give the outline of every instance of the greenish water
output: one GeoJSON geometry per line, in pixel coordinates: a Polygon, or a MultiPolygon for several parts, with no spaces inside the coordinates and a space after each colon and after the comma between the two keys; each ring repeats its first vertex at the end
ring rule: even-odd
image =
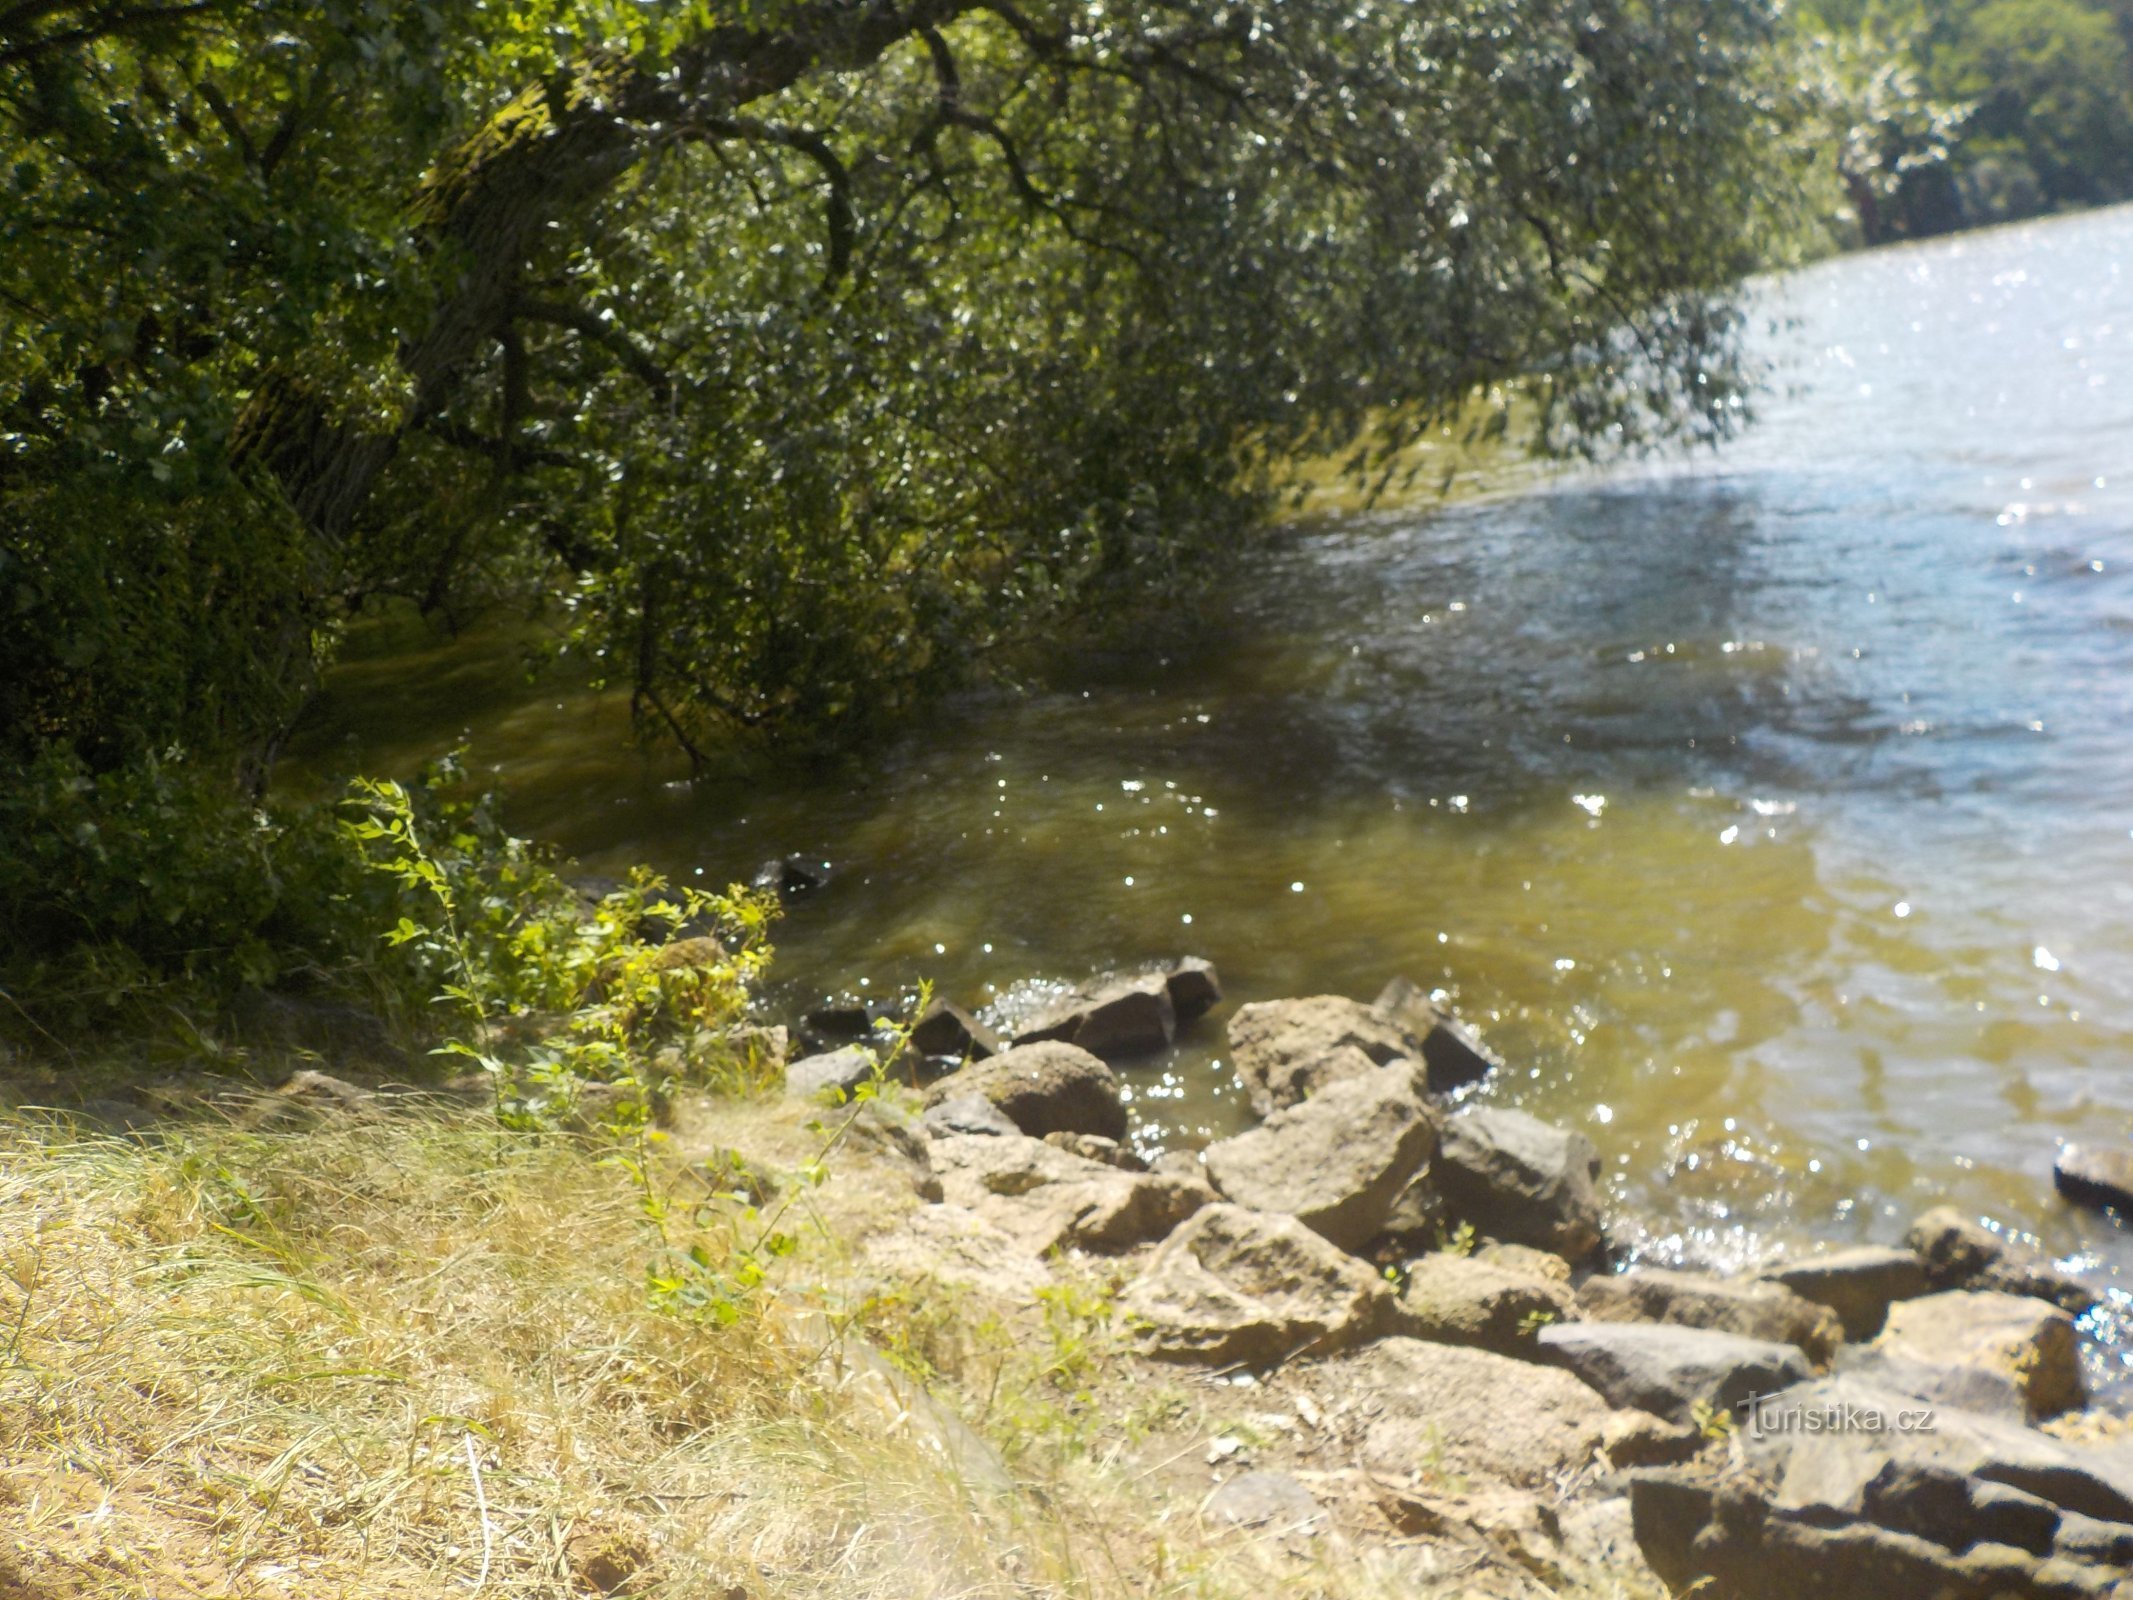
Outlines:
{"type": "MultiPolygon", "coordinates": [[[[383,653],[340,670],[299,760],[307,768],[404,766],[465,728],[511,794],[516,827],[558,840],[594,872],[645,859],[682,878],[725,881],[787,851],[833,863],[833,879],[780,926],[781,1003],[905,990],[923,977],[966,1004],[999,1004],[1098,969],[1189,952],[1214,958],[1235,1001],[1332,990],[1367,997],[1396,972],[1442,988],[1513,1065],[1485,1094],[1585,1128],[1606,1152],[1628,1242],[1655,1257],[1736,1264],[1797,1236],[1890,1240],[1920,1208],[1948,1198],[2114,1275],[2133,1261],[2112,1225],[2059,1205],[2048,1174],[2061,1139],[2124,1139],[2133,1128],[2133,282],[2133,212],[2120,210],[1833,262],[1772,287],[1763,306],[1778,384],[1755,431],[1719,455],[1557,480],[1537,491],[1295,529],[1230,577],[1197,628],[1081,660],[1043,692],[965,700],[847,776],[704,783],[629,751],[621,707],[587,694],[488,688],[499,646],[480,642],[383,653]]],[[[1145,1138],[1200,1141],[1240,1119],[1214,1025],[1132,1075],[1145,1138]]]]}

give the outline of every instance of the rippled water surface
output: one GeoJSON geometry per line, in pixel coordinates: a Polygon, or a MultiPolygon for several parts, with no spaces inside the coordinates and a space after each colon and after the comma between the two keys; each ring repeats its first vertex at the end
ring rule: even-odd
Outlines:
{"type": "MultiPolygon", "coordinates": [[[[1189,951],[1215,959],[1235,1000],[1335,990],[1367,997],[1394,972],[1446,990],[1515,1068],[1486,1093],[1585,1128],[1608,1156],[1629,1238],[1656,1255],[1732,1263],[1796,1235],[1888,1240],[1924,1205],[1949,1198],[2116,1272],[2133,1259],[2110,1224],[2061,1207],[2048,1177],[2057,1144],[2133,1132],[2133,248],[2133,211],[2121,210],[1827,263],[1770,289],[1762,305],[1778,384],[1752,434],[1716,456],[1560,481],[1541,491],[1425,512],[1369,515],[1297,531],[1233,576],[1195,640],[1092,661],[1056,691],[959,706],[846,780],[692,786],[624,751],[620,712],[586,697],[464,698],[467,647],[354,663],[335,680],[307,761],[395,764],[469,723],[477,757],[500,764],[520,828],[559,839],[596,871],[639,859],[721,881],[785,850],[833,861],[834,879],[781,925],[780,968],[793,1000],[849,988],[884,994],[931,976],[951,998],[986,1004],[1019,985],[1189,951]]],[[[1134,1075],[1145,1137],[1193,1141],[1235,1126],[1240,1113],[1214,1027],[1134,1075]]]]}

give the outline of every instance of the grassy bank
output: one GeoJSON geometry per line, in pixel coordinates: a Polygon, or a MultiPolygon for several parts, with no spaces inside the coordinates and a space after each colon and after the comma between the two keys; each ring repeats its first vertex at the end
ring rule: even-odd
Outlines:
{"type": "MultiPolygon", "coordinates": [[[[1433,1554],[1429,1587],[1416,1586],[1415,1546],[1368,1503],[1328,1491],[1329,1523],[1310,1538],[1212,1525],[1203,1517],[1209,1438],[1244,1432],[1224,1388],[1134,1362],[1109,1316],[1102,1270],[1036,1305],[997,1304],[859,1272],[865,1238],[914,1204],[907,1173],[860,1148],[839,1149],[821,1186],[786,1184],[793,1247],[762,1287],[711,1316],[659,1308],[645,1286],[652,1241],[639,1188],[590,1143],[504,1133],[466,1109],[252,1131],[224,1119],[189,1120],[144,1139],[88,1135],[30,1112],[8,1114],[0,1139],[0,1588],[12,1600],[113,1596],[434,1596],[442,1594],[884,1597],[1630,1594],[1604,1578],[1546,1585],[1485,1550],[1433,1554]]],[[[689,1103],[654,1166],[659,1194],[707,1193],[688,1163],[729,1144],[771,1173],[801,1172],[821,1146],[809,1112],[779,1101],[689,1103]]],[[[761,1218],[724,1202],[698,1215],[706,1258],[727,1261],[761,1218]]]]}

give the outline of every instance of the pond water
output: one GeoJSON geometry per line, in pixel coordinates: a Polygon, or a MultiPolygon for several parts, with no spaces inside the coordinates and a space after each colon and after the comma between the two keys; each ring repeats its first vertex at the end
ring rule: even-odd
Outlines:
{"type": "MultiPolygon", "coordinates": [[[[1776,383],[1752,432],[1720,453],[1570,477],[1462,503],[1294,527],[1230,576],[1194,631],[1085,659],[1041,691],[956,704],[851,775],[697,782],[628,750],[625,714],[608,698],[492,687],[493,641],[377,653],[338,671],[300,757],[308,767],[403,767],[468,727],[477,760],[498,766],[517,829],[557,840],[594,872],[644,859],[687,881],[725,882],[786,851],[831,862],[832,878],[779,925],[780,1001],[904,991],[923,977],[966,1005],[1002,1004],[1097,970],[1190,952],[1214,959],[1233,1001],[1331,991],[1367,998],[1395,972],[1442,990],[1512,1066],[1484,1095],[1585,1129],[1605,1153],[1628,1244],[1653,1257],[1732,1266],[1801,1236],[1885,1241],[1941,1199],[1992,1217],[2133,1288],[2133,1252],[2111,1224],[2058,1203],[2049,1176],[2058,1143],[2133,1134],[2133,214],[2126,208],[1833,261],[1766,288],[1758,317],[1776,383]]],[[[1131,1074],[1144,1141],[1201,1142],[1241,1120],[1216,1021],[1131,1074]]]]}

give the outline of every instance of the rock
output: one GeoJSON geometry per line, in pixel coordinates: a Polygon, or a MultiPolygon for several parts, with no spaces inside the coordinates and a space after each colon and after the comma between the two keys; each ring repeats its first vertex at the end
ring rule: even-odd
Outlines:
{"type": "Polygon", "coordinates": [[[1218,1487],[1202,1506],[1203,1515],[1214,1521],[1242,1527],[1273,1526],[1276,1532],[1294,1532],[1313,1527],[1321,1518],[1318,1503],[1311,1491],[1289,1474],[1272,1471],[1254,1471],[1241,1474],[1218,1487]]]}
{"type": "Polygon", "coordinates": [[[1727,1461],[1706,1457],[1687,1469],[1635,1474],[1631,1486],[1636,1535],[1649,1562],[1677,1592],[1693,1589],[1743,1600],[1792,1600],[1798,1596],[1894,1596],[1901,1600],[2103,1600],[2125,1575],[2109,1555],[2133,1529],[2133,1471],[2104,1451],[2084,1451],[2026,1427],[1947,1408],[1920,1408],[1913,1398],[1843,1376],[1815,1381],[1771,1398],[1755,1409],[1727,1461]]]}
{"type": "Polygon", "coordinates": [[[1446,1121],[1431,1175],[1450,1215],[1491,1239],[1544,1249],[1578,1265],[1596,1253],[1604,1242],[1595,1180],[1599,1164],[1598,1151],[1584,1135],[1561,1130],[1519,1111],[1471,1107],[1446,1121]]]}
{"type": "Polygon", "coordinates": [[[912,1047],[925,1056],[978,1060],[998,1055],[1006,1047],[999,1035],[970,1013],[944,1000],[934,999],[914,1023],[909,1036],[912,1047]]]}
{"type": "Polygon", "coordinates": [[[922,1115],[922,1126],[928,1135],[935,1138],[946,1138],[959,1135],[1022,1136],[1021,1131],[992,1101],[978,1093],[964,1093],[949,1096],[929,1105],[922,1115]]]}
{"type": "Polygon", "coordinates": [[[1410,1262],[1399,1306],[1399,1331],[1413,1337],[1434,1342],[1476,1346],[1509,1355],[1527,1354],[1535,1347],[1541,1326],[1577,1318],[1576,1299],[1566,1284],[1455,1255],[1439,1253],[1410,1262]]]}
{"type": "Polygon", "coordinates": [[[794,856],[765,860],[750,878],[754,888],[779,895],[784,898],[795,898],[821,888],[828,880],[830,866],[829,862],[815,862],[794,856]]]}
{"type": "Polygon", "coordinates": [[[870,1098],[855,1108],[844,1123],[846,1144],[851,1150],[868,1152],[906,1167],[915,1192],[931,1203],[944,1198],[941,1181],[933,1166],[931,1139],[919,1119],[897,1101],[885,1096],[870,1098]]]}
{"type": "Polygon", "coordinates": [[[1409,1256],[1425,1254],[1442,1246],[1451,1233],[1443,1201],[1426,1169],[1411,1178],[1392,1202],[1372,1250],[1382,1255],[1409,1256]]]}
{"type": "Polygon", "coordinates": [[[1240,1008],[1230,1019],[1226,1029],[1232,1064],[1255,1111],[1263,1117],[1300,1102],[1328,1082],[1400,1059],[1421,1060],[1422,1040],[1374,1008],[1334,995],[1256,1003],[1240,1008]]]}
{"type": "Polygon", "coordinates": [[[1171,1000],[1177,1028],[1182,1028],[1199,1019],[1221,1001],[1222,997],[1218,974],[1213,964],[1203,958],[1187,956],[1174,963],[1165,974],[1165,983],[1171,1000]]]}
{"type": "Polygon", "coordinates": [[[696,935],[672,940],[660,947],[646,962],[647,969],[657,972],[679,971],[686,969],[706,969],[716,966],[726,958],[726,952],[719,940],[709,935],[696,935]]]}
{"type": "Polygon", "coordinates": [[[2030,1417],[2040,1419],[2079,1407],[2086,1400],[2073,1321],[2063,1310],[2035,1298],[1994,1292],[1956,1291],[1903,1302],[1891,1308],[1886,1327],[1873,1344],[1876,1354],[1930,1368],[1979,1368],[2008,1378],[2022,1395],[2030,1417]]]}
{"type": "Polygon", "coordinates": [[[262,1129],[309,1126],[327,1120],[365,1120],[379,1115],[384,1107],[376,1092],[318,1070],[302,1069],[291,1074],[275,1091],[250,1098],[240,1118],[245,1126],[262,1129]]]}
{"type": "Polygon", "coordinates": [[[1377,996],[1373,1006],[1421,1041],[1421,1057],[1426,1067],[1428,1084],[1433,1093],[1445,1094],[1480,1081],[1502,1065],[1500,1058],[1486,1048],[1465,1025],[1439,1008],[1424,989],[1405,977],[1394,977],[1377,996]]]}
{"type": "Polygon", "coordinates": [[[1662,1324],[1575,1322],[1552,1325],[1539,1330],[1538,1344],[1543,1357],[1566,1368],[1615,1405],[1644,1410],[1676,1422],[1694,1422],[1698,1406],[1729,1412],[1752,1400],[1807,1380],[1811,1372],[1805,1359],[1793,1345],[1715,1331],[1662,1324]]]}
{"type": "Polygon", "coordinates": [[[1626,1424],[1664,1430],[1656,1418],[1626,1419],[1572,1375],[1478,1349],[1394,1336],[1320,1367],[1321,1389],[1353,1397],[1365,1421],[1356,1456],[1368,1470],[1401,1480],[1419,1473],[1425,1483],[1471,1478],[1529,1488],[1551,1488],[1556,1480],[1592,1465],[1612,1432],[1620,1434],[1626,1424]]]}
{"type": "Polygon", "coordinates": [[[1904,1242],[1919,1255],[1930,1284],[1937,1289],[1976,1288],[2045,1299],[2078,1316],[2098,1303],[2092,1289],[2034,1252],[1944,1205],[1922,1215],[1909,1228],[1904,1242]]]}
{"type": "Polygon", "coordinates": [[[1656,1322],[1737,1334],[1753,1339],[1794,1345],[1816,1365],[1825,1365],[1842,1339],[1843,1328],[1831,1311],[1776,1284],[1722,1280],[1663,1268],[1640,1268],[1620,1275],[1591,1278],[1578,1293],[1576,1302],[1588,1319],[1614,1322],[1656,1322]]]}
{"type": "Polygon", "coordinates": [[[1054,1132],[1044,1136],[1047,1144],[1087,1160],[1129,1172],[1147,1172],[1149,1166],[1131,1147],[1115,1140],[1089,1134],[1054,1132]]]}
{"type": "Polygon", "coordinates": [[[1411,1064],[1403,1062],[1330,1084],[1310,1099],[1274,1114],[1258,1128],[1207,1147],[1204,1158],[1209,1181],[1224,1198],[1253,1209],[1292,1215],[1342,1249],[1357,1251],[1382,1230],[1395,1199],[1431,1155],[1437,1140],[1435,1123],[1422,1100],[1411,1064]]]}
{"type": "Polygon", "coordinates": [[[1468,1493],[1435,1492],[1374,1477],[1370,1486],[1379,1506],[1398,1535],[1468,1546],[1481,1545],[1502,1561],[1538,1580],[1545,1593],[1566,1585],[1569,1577],[1562,1560],[1564,1539],[1562,1522],[1555,1505],[1534,1495],[1505,1489],[1480,1487],[1468,1493]]]}
{"type": "Polygon", "coordinates": [[[1068,1043],[1108,1061],[1148,1054],[1168,1048],[1175,1035],[1176,1014],[1164,973],[1103,979],[1077,990],[1042,1012],[1015,1035],[1017,1046],[1052,1040],[1068,1043]]]}
{"type": "Polygon", "coordinates": [[[2063,1196],[2078,1204],[2101,1208],[2111,1208],[2133,1216],[2133,1149],[2069,1146],[2062,1151],[2054,1167],[2054,1185],[2063,1196]]]}
{"type": "Polygon", "coordinates": [[[1211,1198],[1204,1186],[1157,1175],[1128,1172],[1069,1153],[1045,1142],[1018,1135],[958,1136],[934,1140],[930,1151],[944,1201],[976,1212],[1018,1242],[1033,1257],[1064,1249],[1115,1252],[1164,1237],[1211,1198]]]}
{"type": "Polygon", "coordinates": [[[874,1053],[864,1046],[852,1045],[830,1052],[808,1056],[788,1064],[785,1070],[785,1092],[789,1097],[809,1099],[825,1098],[833,1093],[841,1099],[847,1098],[861,1086],[874,1081],[877,1075],[877,1062],[874,1053]]]}
{"type": "Polygon", "coordinates": [[[1842,1324],[1846,1339],[1864,1341],[1880,1333],[1890,1304],[1927,1294],[1929,1287],[1922,1263],[1912,1251],[1869,1246],[1859,1247],[1780,1266],[1760,1275],[1766,1280],[1781,1285],[1797,1295],[1830,1308],[1842,1324]]]}
{"type": "Polygon", "coordinates": [[[1146,1354],[1162,1359],[1269,1366],[1303,1353],[1333,1351],[1371,1337],[1386,1325],[1394,1304],[1390,1287],[1367,1267],[1291,1218],[1258,1213],[1221,1203],[1200,1210],[1167,1239],[1119,1299],[1146,1354]]]}
{"type": "Polygon", "coordinates": [[[1529,1276],[1544,1278],[1567,1285],[1573,1276],[1570,1263],[1553,1253],[1528,1246],[1495,1242],[1480,1244],[1473,1252],[1472,1260],[1529,1276]]]}
{"type": "Polygon", "coordinates": [[[927,1093],[928,1108],[965,1094],[978,1094],[992,1101],[1022,1132],[1039,1138],[1051,1132],[1089,1133],[1120,1141],[1127,1135],[1127,1117],[1117,1078],[1101,1060],[1072,1044],[1046,1042],[1020,1045],[942,1079],[927,1093]]]}

